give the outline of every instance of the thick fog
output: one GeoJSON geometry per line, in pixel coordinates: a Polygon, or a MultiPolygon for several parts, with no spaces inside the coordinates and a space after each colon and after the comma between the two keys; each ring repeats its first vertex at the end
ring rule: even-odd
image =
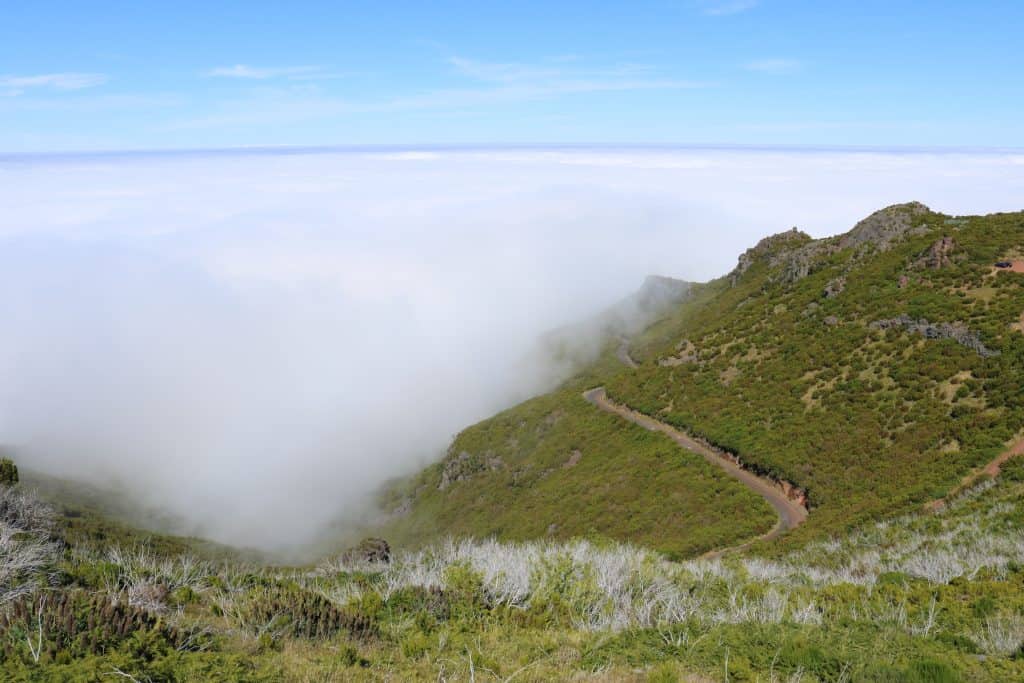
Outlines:
{"type": "Polygon", "coordinates": [[[136,500],[182,521],[177,529],[238,545],[289,550],[314,540],[332,520],[364,516],[380,483],[440,457],[455,432],[556,382],[559,368],[539,361],[524,368],[543,332],[590,316],[634,291],[650,273],[701,281],[731,270],[738,253],[764,235],[796,225],[817,237],[845,230],[877,207],[915,199],[952,214],[1024,209],[1024,156],[1009,154],[932,154],[679,150],[530,150],[292,153],[0,159],[0,441],[28,468],[129,491],[136,500]]]}

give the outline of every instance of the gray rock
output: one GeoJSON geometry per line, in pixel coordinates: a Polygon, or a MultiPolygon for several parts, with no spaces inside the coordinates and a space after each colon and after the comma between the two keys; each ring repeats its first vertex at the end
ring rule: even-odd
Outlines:
{"type": "Polygon", "coordinates": [[[737,265],[729,275],[731,284],[735,286],[741,276],[760,259],[768,259],[770,265],[776,265],[783,254],[805,244],[812,240],[810,236],[794,227],[790,230],[763,238],[757,244],[740,255],[737,265]]]}
{"type": "Polygon", "coordinates": [[[846,279],[845,276],[840,276],[828,282],[823,291],[824,298],[834,298],[844,291],[846,283],[846,279]]]}
{"type": "Polygon", "coordinates": [[[740,256],[737,265],[729,275],[730,284],[735,286],[743,275],[759,260],[765,260],[770,267],[780,269],[772,277],[773,281],[790,284],[807,276],[823,263],[823,258],[839,250],[852,247],[859,247],[866,251],[870,246],[884,252],[905,235],[923,228],[913,229],[913,217],[931,211],[918,201],[890,206],[876,212],[859,222],[848,232],[840,237],[815,240],[796,228],[764,238],[740,256]]]}
{"type": "Polygon", "coordinates": [[[438,490],[444,490],[449,487],[452,483],[463,480],[472,474],[472,455],[465,451],[463,451],[454,457],[447,458],[444,463],[442,473],[441,480],[438,486],[438,490]]]}
{"type": "Polygon", "coordinates": [[[905,314],[894,318],[880,320],[870,323],[871,328],[884,330],[901,328],[913,333],[921,334],[927,339],[952,339],[961,345],[974,351],[980,356],[985,358],[998,356],[1000,352],[996,350],[988,349],[982,342],[978,333],[971,330],[961,323],[932,323],[925,319],[916,320],[905,314]]]}
{"type": "Polygon", "coordinates": [[[890,206],[875,212],[855,225],[851,230],[839,239],[839,249],[872,244],[880,251],[885,251],[912,229],[912,220],[915,216],[930,212],[929,208],[919,201],[890,206]]]}
{"type": "Polygon", "coordinates": [[[391,553],[389,545],[385,539],[372,537],[364,539],[356,546],[345,551],[342,555],[343,561],[348,564],[385,564],[390,562],[391,558],[391,553]]]}
{"type": "Polygon", "coordinates": [[[931,245],[914,263],[914,267],[932,269],[940,269],[945,267],[951,265],[953,261],[952,256],[956,250],[957,246],[952,237],[944,236],[931,245]]]}

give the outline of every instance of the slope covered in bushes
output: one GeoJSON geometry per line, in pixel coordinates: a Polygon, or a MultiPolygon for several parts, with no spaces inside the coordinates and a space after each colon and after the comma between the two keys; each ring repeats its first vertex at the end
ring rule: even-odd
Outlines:
{"type": "MultiPolygon", "coordinates": [[[[764,521],[762,504],[747,505],[727,482],[709,499],[705,480],[651,478],[651,461],[633,461],[638,451],[620,438],[631,428],[587,412],[578,399],[580,389],[604,384],[612,399],[689,432],[737,456],[749,469],[806,489],[812,510],[808,522],[788,536],[786,543],[802,543],[881,516],[912,510],[953,490],[964,477],[1009,447],[1024,426],[1024,274],[994,264],[1024,258],[1024,213],[952,218],[912,202],[877,211],[843,235],[816,240],[795,229],[765,239],[742,255],[735,270],[723,278],[688,288],[687,296],[630,341],[630,352],[640,366],[632,370],[616,360],[612,339],[604,356],[556,392],[527,402],[461,433],[443,461],[388,495],[389,530],[397,539],[424,542],[448,533],[509,538],[544,537],[552,524],[572,536],[587,530],[686,554],[731,545],[764,521]],[[623,479],[610,495],[577,496],[577,491],[601,492],[611,479],[598,469],[575,468],[570,476],[557,469],[582,442],[623,479]],[[652,535],[647,524],[671,515],[673,506],[681,523],[652,535]],[[564,528],[555,513],[564,502],[583,518],[564,528]],[[558,414],[568,417],[561,426],[544,424],[558,414]],[[550,481],[539,475],[559,471],[550,481]]],[[[697,459],[675,450],[674,467],[692,467],[697,459]]]]}
{"type": "Polygon", "coordinates": [[[378,532],[401,545],[420,545],[449,536],[495,537],[507,540],[586,537],[625,540],[655,548],[675,557],[691,556],[764,533],[775,524],[775,515],[764,501],[699,457],[687,457],[670,439],[594,409],[574,386],[530,401],[465,430],[453,442],[447,458],[392,493],[393,520],[378,532]]]}
{"type": "Polygon", "coordinates": [[[740,456],[750,466],[806,488],[813,509],[807,524],[792,535],[798,540],[923,504],[947,494],[963,477],[1008,447],[1024,425],[1024,337],[1019,326],[1024,308],[1024,275],[993,266],[997,262],[1018,257],[1024,247],[1024,213],[953,219],[916,205],[902,205],[879,212],[846,235],[819,241],[792,240],[751,249],[731,276],[705,285],[693,299],[634,341],[634,355],[643,361],[638,371],[609,377],[608,393],[616,399],[704,437],[740,456]]]}

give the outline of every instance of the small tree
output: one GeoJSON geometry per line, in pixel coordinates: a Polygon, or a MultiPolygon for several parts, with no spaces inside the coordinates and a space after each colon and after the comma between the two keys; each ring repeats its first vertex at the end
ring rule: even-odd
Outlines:
{"type": "Polygon", "coordinates": [[[18,483],[19,479],[18,471],[17,467],[9,457],[0,458],[0,485],[12,486],[18,483]]]}

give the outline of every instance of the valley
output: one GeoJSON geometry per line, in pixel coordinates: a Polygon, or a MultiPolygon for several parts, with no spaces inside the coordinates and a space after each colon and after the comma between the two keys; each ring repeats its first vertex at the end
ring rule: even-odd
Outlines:
{"type": "Polygon", "coordinates": [[[1024,336],[1016,329],[1024,288],[1016,273],[990,265],[1024,245],[1024,213],[952,218],[914,203],[885,208],[838,236],[817,241],[795,230],[767,238],[741,256],[734,272],[708,283],[648,284],[645,291],[669,291],[636,324],[632,305],[557,331],[546,342],[573,370],[561,385],[461,431],[440,461],[380,491],[381,514],[361,531],[375,539],[307,565],[282,564],[231,548],[134,528],[129,510],[106,506],[104,494],[33,476],[49,502],[38,499],[24,483],[1,487],[0,598],[8,607],[0,627],[3,667],[11,680],[89,680],[124,673],[138,680],[578,680],[997,681],[1024,678],[1024,543],[1020,531],[1024,513],[1024,440],[1024,336]],[[601,335],[596,361],[573,353],[573,331],[601,335]]]}

